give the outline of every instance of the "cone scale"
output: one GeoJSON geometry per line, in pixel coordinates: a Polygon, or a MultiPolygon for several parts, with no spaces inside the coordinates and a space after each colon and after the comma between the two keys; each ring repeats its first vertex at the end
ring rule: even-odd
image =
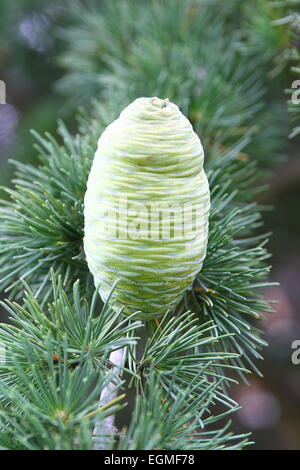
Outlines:
{"type": "Polygon", "coordinates": [[[84,245],[87,262],[103,301],[106,301],[114,283],[118,281],[110,299],[111,307],[126,314],[137,312],[141,319],[151,319],[162,316],[167,310],[174,310],[183,297],[186,290],[191,287],[196,275],[201,269],[206,253],[210,199],[208,181],[203,169],[204,156],[202,146],[190,123],[175,104],[158,98],[139,98],[124,109],[116,120],[105,129],[100,138],[88,180],[84,203],[85,230],[84,245]]]}

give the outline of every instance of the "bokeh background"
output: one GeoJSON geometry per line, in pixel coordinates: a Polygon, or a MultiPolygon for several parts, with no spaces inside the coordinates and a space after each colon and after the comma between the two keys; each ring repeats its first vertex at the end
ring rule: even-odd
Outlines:
{"type": "MultiPolygon", "coordinates": [[[[252,431],[255,444],[252,449],[300,449],[300,365],[294,365],[291,360],[293,341],[300,338],[300,141],[296,138],[291,141],[287,138],[282,150],[284,158],[273,171],[263,178],[268,187],[260,197],[261,203],[273,206],[273,210],[264,212],[265,228],[272,233],[268,247],[272,255],[272,266],[271,280],[279,282],[278,286],[266,291],[267,296],[275,300],[275,314],[268,316],[263,326],[269,346],[264,353],[265,359],[259,366],[263,373],[264,378],[250,377],[250,386],[241,384],[233,388],[232,395],[243,407],[233,418],[233,425],[236,431],[252,431]]],[[[0,79],[5,81],[7,88],[7,104],[0,105],[0,184],[9,185],[13,174],[13,166],[8,162],[10,158],[34,163],[37,157],[33,146],[34,140],[29,130],[34,129],[40,132],[56,133],[56,120],[61,117],[68,122],[69,127],[75,126],[74,111],[57,91],[57,82],[64,73],[57,60],[65,46],[60,33],[67,26],[70,20],[67,6],[58,1],[24,0],[17,2],[2,0],[0,4],[0,79]]],[[[282,81],[282,100],[286,99],[284,90],[291,87],[289,74],[282,81]]],[[[288,128],[293,126],[284,114],[282,124],[288,128]]],[[[1,320],[6,321],[3,311],[1,320]]]]}

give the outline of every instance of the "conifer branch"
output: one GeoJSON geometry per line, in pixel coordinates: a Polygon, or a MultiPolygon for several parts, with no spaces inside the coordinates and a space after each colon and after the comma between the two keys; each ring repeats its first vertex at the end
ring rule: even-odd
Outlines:
{"type": "MultiPolygon", "coordinates": [[[[93,433],[95,442],[94,447],[95,450],[103,450],[107,448],[107,443],[105,439],[96,436],[103,435],[114,436],[118,434],[118,430],[115,424],[115,415],[110,415],[102,421],[96,423],[93,433]]],[[[101,408],[111,401],[115,399],[117,395],[116,389],[114,384],[109,383],[105,389],[101,393],[99,404],[99,408],[101,408]]],[[[109,361],[114,365],[112,371],[114,375],[119,376],[123,360],[124,351],[122,348],[111,353],[109,357],[109,361]]]]}
{"type": "MultiPolygon", "coordinates": [[[[244,2],[225,2],[221,0],[174,0],[143,2],[132,0],[115,2],[105,1],[90,8],[79,3],[70,13],[70,24],[58,32],[65,45],[59,59],[66,72],[56,86],[69,100],[69,106],[85,105],[78,115],[78,132],[74,136],[61,121],[58,136],[36,134],[39,166],[15,162],[16,173],[12,188],[6,188],[0,211],[0,288],[10,296],[3,304],[11,318],[11,324],[0,324],[0,449],[87,449],[100,448],[125,450],[148,449],[241,449],[249,444],[247,435],[233,435],[229,430],[230,422],[224,423],[239,407],[229,396],[229,387],[240,376],[246,379],[251,370],[259,373],[257,365],[265,343],[257,324],[273,309],[262,290],[268,285],[269,257],[266,247],[269,235],[263,232],[262,208],[256,200],[263,189],[258,182],[266,169],[280,161],[287,130],[284,124],[286,104],[278,85],[287,65],[282,44],[290,45],[293,34],[298,34],[298,22],[292,35],[289,21],[276,24],[281,2],[255,1],[256,9],[244,2]],[[167,312],[158,326],[154,321],[142,322],[113,311],[108,302],[103,305],[86,264],[83,248],[83,202],[88,174],[100,134],[135,97],[156,95],[175,101],[190,120],[204,147],[211,194],[210,224],[207,256],[194,284],[173,314],[167,312]],[[115,428],[115,420],[123,405],[123,374],[137,393],[134,409],[126,432],[115,428]],[[219,414],[215,413],[215,404],[224,408],[219,414]]],[[[290,104],[290,112],[297,117],[299,110],[290,104]]]]}

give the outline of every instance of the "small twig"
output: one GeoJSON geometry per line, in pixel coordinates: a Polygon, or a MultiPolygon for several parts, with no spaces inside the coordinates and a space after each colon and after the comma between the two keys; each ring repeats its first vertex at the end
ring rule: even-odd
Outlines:
{"type": "MultiPolygon", "coordinates": [[[[108,441],[111,435],[119,432],[115,425],[115,415],[111,415],[101,421],[97,421],[93,432],[94,438],[94,450],[103,450],[107,449],[108,445],[108,441]]],[[[111,382],[103,389],[100,397],[99,404],[98,408],[103,408],[104,406],[117,398],[117,393],[115,389],[115,384],[111,382]]],[[[119,375],[122,363],[124,351],[124,348],[117,350],[112,352],[109,357],[110,362],[114,364],[112,371],[117,375],[119,375]]]]}
{"type": "Polygon", "coordinates": [[[90,418],[97,414],[97,413],[102,412],[108,409],[117,404],[126,397],[126,394],[121,394],[114,399],[108,403],[102,406],[103,407],[98,407],[97,409],[90,412],[83,417],[84,418],[90,418]]]}

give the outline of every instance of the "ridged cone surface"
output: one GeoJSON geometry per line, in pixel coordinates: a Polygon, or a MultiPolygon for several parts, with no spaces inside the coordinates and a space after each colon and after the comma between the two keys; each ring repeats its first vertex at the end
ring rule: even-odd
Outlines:
{"type": "Polygon", "coordinates": [[[139,98],[123,110],[118,119],[107,127],[100,138],[88,181],[84,204],[85,226],[84,246],[87,262],[103,301],[106,301],[113,284],[119,279],[110,300],[112,307],[116,310],[122,309],[126,315],[140,310],[139,318],[153,319],[176,307],[200,270],[206,253],[210,200],[208,182],[203,169],[203,151],[201,143],[188,120],[174,103],[156,98],[139,98]],[[184,214],[188,214],[188,207],[196,208],[197,222],[183,226],[184,214]],[[168,208],[158,215],[157,207],[168,208]],[[167,212],[170,206],[175,212],[167,212]]]}

